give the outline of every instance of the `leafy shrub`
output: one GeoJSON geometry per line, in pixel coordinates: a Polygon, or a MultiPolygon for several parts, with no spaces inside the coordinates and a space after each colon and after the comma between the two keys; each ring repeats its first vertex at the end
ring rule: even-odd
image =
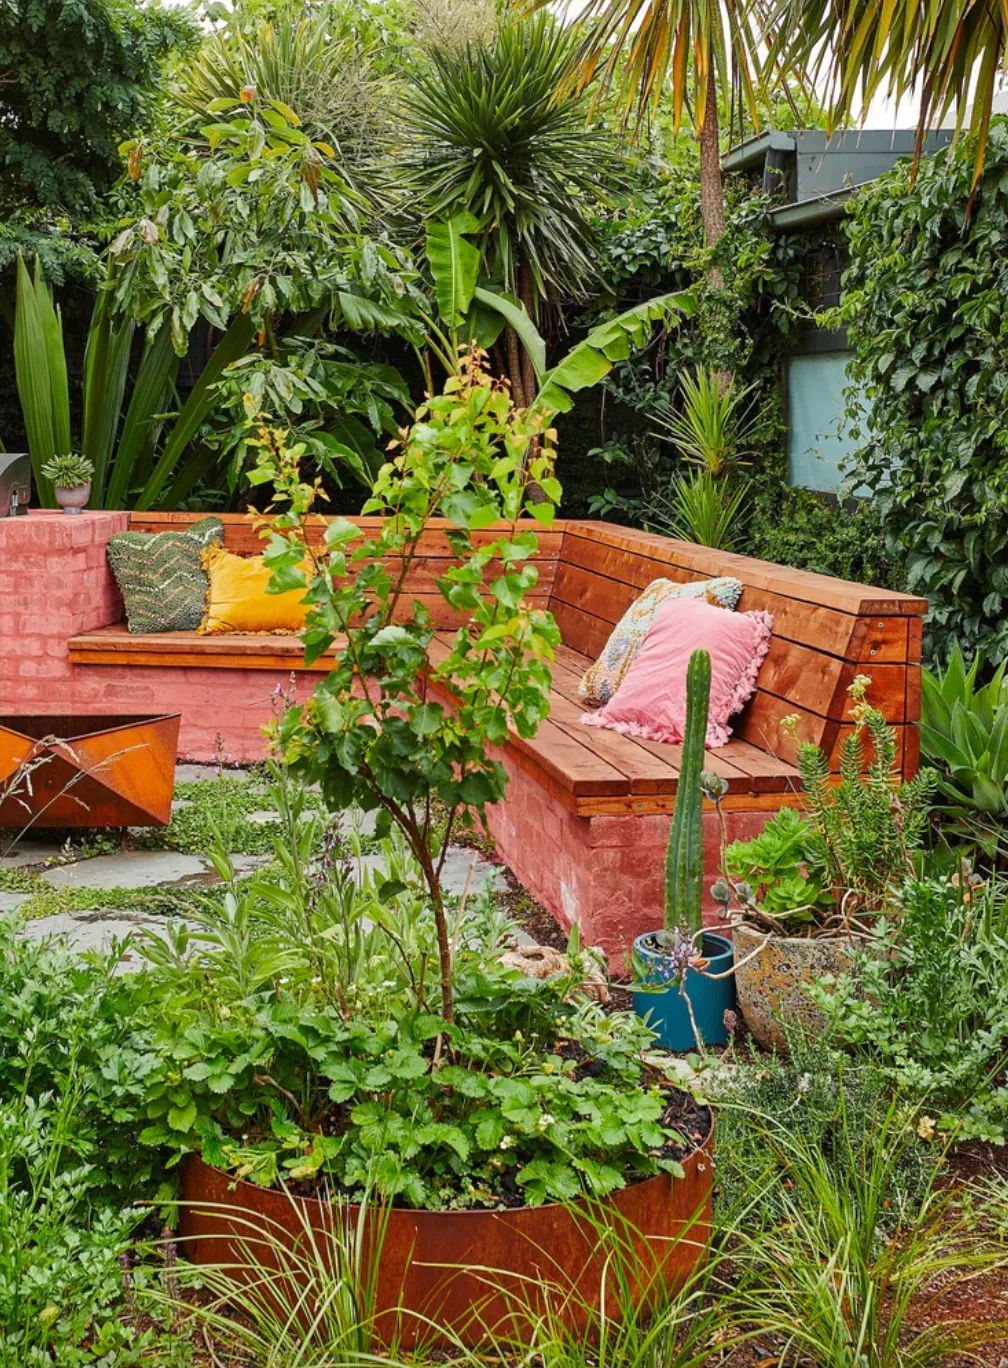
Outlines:
{"type": "Polygon", "coordinates": [[[379,516],[374,534],[344,519],[331,519],[322,545],[311,545],[308,535],[318,488],[303,481],[298,466],[301,446],[287,447],[281,434],[266,432],[253,482],[275,484],[279,513],[265,557],[274,590],[301,589],[312,606],[303,635],[309,664],[335,646],[333,667],[306,705],[291,707],[280,722],[278,744],[299,775],[320,784],[326,804],[334,810],[356,804],[377,813],[380,827],[399,826],[423,871],[438,930],[437,962],[445,1021],[453,1018],[449,931],[443,913],[439,858],[432,848],[432,797],[449,809],[450,823],[465,822],[503,796],[508,776],[490,748],[503,742],[510,724],[523,736],[532,737],[549,710],[550,659],[560,638],[554,620],[528,597],[538,582],[536,525],[550,526],[561,489],[553,474],[555,432],[546,426],[546,406],[516,410],[505,385],[492,380],[476,347],[462,354],[459,371],[446,380],[443,393],[429,399],[379,472],[362,512],[379,516]],[[431,520],[446,517],[453,561],[435,583],[444,602],[468,619],[447,645],[436,640],[432,613],[420,599],[410,597],[408,581],[431,520]],[[489,527],[498,529],[480,544],[471,535],[489,527]]]}
{"type": "MultiPolygon", "coordinates": [[[[788,1158],[778,1142],[783,1133],[803,1137],[811,1149],[841,1165],[857,1164],[876,1147],[879,1126],[890,1105],[891,1085],[885,1074],[866,1060],[853,1064],[827,1035],[807,1033],[797,1026],[785,1026],[789,1046],[786,1056],[774,1054],[754,1065],[741,1065],[732,1071],[727,1087],[719,1090],[718,1124],[715,1132],[716,1202],[723,1215],[747,1207],[757,1189],[761,1194],[757,1219],[771,1221],[782,1211],[783,1184],[790,1179],[788,1158]]],[[[924,1144],[902,1149],[890,1197],[892,1213],[914,1205],[923,1194],[932,1158],[924,1144]]]]}
{"type": "Polygon", "coordinates": [[[854,581],[889,587],[901,587],[899,563],[886,548],[883,525],[877,506],[871,501],[860,501],[853,510],[842,504],[837,505],[817,493],[775,482],[771,487],[760,491],[754,500],[751,519],[748,526],[747,554],[776,563],[854,581]]]}
{"type": "Polygon", "coordinates": [[[155,1337],[153,1329],[139,1330],[122,1319],[120,1259],[142,1214],[128,1208],[129,1197],[150,1186],[151,1158],[137,1151],[130,1081],[136,1079],[137,1057],[130,1051],[133,983],[112,976],[120,949],[86,959],[57,945],[39,945],[23,936],[20,921],[11,915],[0,921],[0,1363],[14,1365],[100,1363],[110,1368],[139,1361],[155,1337]]]}
{"type": "Polygon", "coordinates": [[[136,1048],[126,1065],[147,1123],[140,1140],[179,1157],[190,1150],[259,1183],[328,1181],[337,1191],[357,1197],[372,1189],[416,1207],[528,1205],[621,1188],[634,1173],[677,1172],[682,1136],[665,1119],[669,1103],[661,1073],[643,1060],[653,1035],[631,1012],[606,1016],[598,1005],[577,995],[584,968],[572,952],[568,973],[552,983],[526,979],[498,963],[511,929],[485,900],[452,909],[456,1021],[448,1026],[438,1012],[437,927],[420,869],[402,837],[383,843],[384,875],[361,875],[335,837],[321,861],[310,861],[320,819],[306,811],[300,789],[278,794],[287,842],[277,838],[277,872],[234,888],[221,905],[208,899],[192,930],[174,924],[164,938],[150,937],[142,1002],[133,1004],[136,1048]]]}
{"type": "Polygon", "coordinates": [[[1006,661],[1001,664],[986,685],[976,683],[984,659],[978,654],[967,671],[958,642],[954,644],[945,672],[923,670],[921,751],[940,768],[939,789],[945,801],[941,809],[951,820],[948,829],[979,844],[990,859],[1003,847],[1005,821],[1008,816],[1008,684],[1005,680],[1006,661]]]}
{"type": "Polygon", "coordinates": [[[1003,1143],[1008,1132],[1008,1084],[1004,1072],[1008,1053],[1008,915],[1003,888],[994,885],[965,892],[948,878],[924,878],[907,883],[891,916],[876,921],[869,946],[856,955],[856,983],[850,975],[815,990],[816,1000],[831,1020],[837,1039],[853,1047],[859,1055],[876,1063],[893,1083],[917,1097],[938,1116],[939,1126],[964,1138],[979,1138],[1003,1143]]]}
{"type": "Polygon", "coordinates": [[[927,649],[941,658],[956,635],[968,653],[981,648],[996,662],[1008,656],[1008,459],[1008,431],[1003,420],[1008,358],[1004,343],[1006,280],[1004,244],[1008,214],[1008,123],[1000,119],[992,125],[984,172],[972,195],[973,155],[965,143],[923,161],[915,184],[911,184],[909,163],[899,166],[856,197],[847,226],[851,263],[844,277],[845,296],[834,320],[845,327],[855,355],[848,371],[852,377],[851,416],[860,442],[850,481],[873,490],[889,554],[905,563],[908,588],[929,597],[927,649]]]}
{"type": "MultiPolygon", "coordinates": [[[[900,782],[896,759],[896,737],[882,713],[865,702],[870,677],[858,674],[848,689],[854,726],[839,744],[839,782],[834,782],[827,755],[818,745],[797,741],[797,760],[809,817],[800,819],[786,809],[773,817],[757,838],[727,846],[722,855],[727,880],[719,879],[711,889],[715,899],[727,905],[736,896],[746,914],[768,927],[797,933],[812,926],[846,933],[862,914],[874,915],[884,907],[897,881],[913,871],[913,861],[924,840],[936,776],[925,767],[910,781],[900,782]]],[[[796,734],[798,716],[784,719],[785,728],[796,734]]]]}
{"type": "Polygon", "coordinates": [[[133,984],[113,974],[120,953],[114,946],[107,955],[84,958],[55,943],[37,943],[23,936],[19,919],[11,915],[0,919],[0,1098],[17,1100],[72,1097],[75,1104],[65,1117],[61,1143],[62,1162],[68,1166],[96,1163],[93,1181],[125,1201],[151,1173],[150,1164],[138,1156],[128,1124],[130,1102],[126,1079],[131,1069],[129,1047],[133,984]]]}

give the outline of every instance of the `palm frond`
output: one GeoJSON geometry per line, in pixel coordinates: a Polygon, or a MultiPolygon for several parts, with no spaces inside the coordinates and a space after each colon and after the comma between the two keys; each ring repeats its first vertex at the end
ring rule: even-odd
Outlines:
{"type": "Polygon", "coordinates": [[[983,167],[998,72],[1004,69],[1008,47],[1008,6],[1001,0],[946,0],[943,4],[904,0],[779,0],[768,23],[769,60],[790,70],[806,72],[817,89],[825,90],[831,128],[846,124],[880,94],[898,102],[916,90],[921,94],[916,138],[918,158],[927,130],[942,126],[954,107],[956,133],[962,132],[969,109],[969,135],[976,143],[974,186],[983,167]]]}

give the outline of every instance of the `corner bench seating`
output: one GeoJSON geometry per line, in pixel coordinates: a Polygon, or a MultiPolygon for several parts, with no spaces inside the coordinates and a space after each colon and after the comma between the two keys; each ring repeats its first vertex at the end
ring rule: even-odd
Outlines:
{"type": "MultiPolygon", "coordinates": [[[[858,672],[872,676],[868,697],[882,708],[897,732],[899,763],[905,777],[917,772],[922,621],[926,600],[791,569],[604,523],[567,521],[540,535],[538,602],[552,611],[564,637],[555,662],[551,715],[531,742],[512,736],[500,755],[511,777],[508,798],[489,815],[501,854],[522,882],[566,925],[577,920],[583,934],[619,959],[638,932],[660,921],[662,855],[678,780],[679,748],[582,726],[576,684],[633,598],[655,577],[681,581],[731,574],[745,586],[738,611],[765,607],[774,615],[773,641],[753,699],[738,719],[729,745],[707,754],[708,765],[728,781],[727,809],[730,839],[756,834],[770,813],[797,801],[793,742],[780,726],[784,716],[798,714],[798,736],[823,746],[835,765],[839,740],[851,726],[846,689],[858,672]]],[[[268,716],[269,672],[284,679],[293,669],[308,688],[327,665],[324,659],[305,670],[297,637],[212,636],[184,633],[131,636],[122,622],[107,623],[69,636],[66,655],[73,668],[93,676],[114,670],[117,681],[160,679],[162,701],[170,706],[174,691],[183,711],[181,751],[186,754],[187,734],[200,738],[188,758],[206,758],[207,738],[219,731],[234,759],[248,759],[248,739],[232,743],[228,725],[259,679],[262,717],[268,716]],[[187,718],[187,688],[171,689],[172,678],[192,684],[201,680],[199,718],[187,718]],[[219,671],[241,672],[241,690],[219,671]]],[[[458,622],[433,583],[451,559],[443,527],[432,528],[407,588],[434,612],[442,648],[458,622]]],[[[249,517],[225,514],[225,545],[241,554],[255,554],[261,543],[249,517]]],[[[197,514],[128,514],[130,528],[152,532],[192,522],[197,514]]],[[[704,815],[707,870],[715,866],[719,826],[712,810],[704,815]]]]}

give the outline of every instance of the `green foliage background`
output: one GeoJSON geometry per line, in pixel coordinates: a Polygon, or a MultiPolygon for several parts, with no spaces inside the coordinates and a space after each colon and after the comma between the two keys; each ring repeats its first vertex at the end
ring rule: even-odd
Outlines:
{"type": "Polygon", "coordinates": [[[985,170],[971,201],[972,158],[965,146],[924,161],[914,186],[906,166],[895,169],[854,201],[847,230],[851,256],[839,317],[855,350],[849,410],[861,441],[850,483],[871,488],[890,557],[905,561],[907,587],[930,598],[926,650],[942,659],[957,636],[967,654],[981,646],[995,662],[1008,656],[1008,429],[1005,422],[1008,379],[1008,121],[998,120],[992,128],[985,170]]]}

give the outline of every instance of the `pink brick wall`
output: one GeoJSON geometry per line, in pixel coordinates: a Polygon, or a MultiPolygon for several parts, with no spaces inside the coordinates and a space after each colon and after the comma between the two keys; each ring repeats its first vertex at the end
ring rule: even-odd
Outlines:
{"type": "MultiPolygon", "coordinates": [[[[0,713],[182,714],[179,745],[180,759],[211,760],[221,733],[225,751],[233,761],[260,760],[266,751],[261,726],[271,716],[271,693],[277,682],[288,685],[289,671],[152,668],[75,665],[68,660],[67,639],[73,635],[116,622],[122,617],[122,602],[105,554],[108,538],[127,527],[128,513],[91,511],[73,518],[59,512],[33,511],[26,517],[0,519],[0,713]]],[[[298,695],[307,698],[319,676],[303,674],[298,679],[298,695]]]]}
{"type": "MultiPolygon", "coordinates": [[[[581,817],[567,810],[505,753],[497,752],[510,777],[506,801],[488,812],[489,825],[501,856],[522,883],[565,928],[578,924],[582,943],[601,945],[609,957],[611,971],[618,976],[628,972],[633,939],[662,925],[664,859],[671,816],[658,814],[581,817]]],[[[718,875],[721,826],[715,811],[703,814],[706,890],[718,875]]],[[[728,840],[748,839],[761,831],[770,813],[760,811],[727,813],[728,840]]],[[[716,921],[715,907],[708,894],[704,903],[708,925],[716,921]]]]}

